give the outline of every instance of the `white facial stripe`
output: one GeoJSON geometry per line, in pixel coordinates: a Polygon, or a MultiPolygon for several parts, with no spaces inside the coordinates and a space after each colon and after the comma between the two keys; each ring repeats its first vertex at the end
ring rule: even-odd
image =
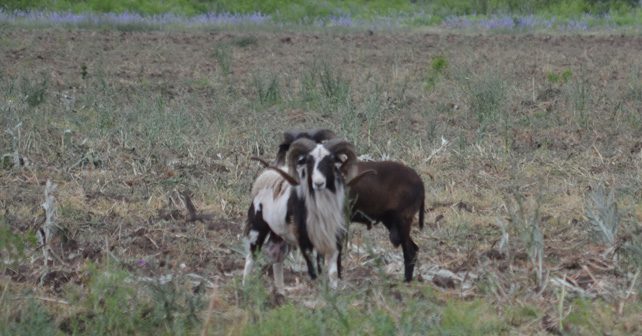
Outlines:
{"type": "Polygon", "coordinates": [[[318,144],[310,153],[310,155],[314,157],[314,158],[317,163],[323,158],[326,156],[330,155],[330,153],[322,144],[318,144]]]}
{"type": "Polygon", "coordinates": [[[317,185],[323,188],[326,183],[326,177],[319,170],[319,164],[321,160],[331,153],[322,145],[320,144],[315,147],[315,149],[309,154],[312,155],[315,161],[314,164],[312,176],[313,188],[316,188],[317,185]]]}

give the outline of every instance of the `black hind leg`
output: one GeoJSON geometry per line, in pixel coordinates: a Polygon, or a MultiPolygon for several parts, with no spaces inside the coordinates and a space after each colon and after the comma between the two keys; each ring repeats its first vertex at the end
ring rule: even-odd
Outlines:
{"type": "Polygon", "coordinates": [[[407,283],[412,280],[414,269],[416,262],[416,256],[418,247],[410,237],[410,224],[412,223],[412,219],[406,220],[394,215],[388,215],[383,218],[382,221],[389,231],[390,242],[397,248],[401,244],[404,258],[404,279],[407,283]]]}
{"type": "Polygon", "coordinates": [[[402,243],[402,246],[404,258],[404,271],[405,275],[404,280],[408,282],[412,281],[414,269],[416,264],[418,246],[414,243],[410,237],[408,237],[407,240],[402,243]]]}
{"type": "Polygon", "coordinates": [[[402,236],[400,230],[401,219],[393,214],[384,215],[381,221],[384,225],[389,231],[389,238],[394,247],[398,247],[402,242],[402,236]]]}

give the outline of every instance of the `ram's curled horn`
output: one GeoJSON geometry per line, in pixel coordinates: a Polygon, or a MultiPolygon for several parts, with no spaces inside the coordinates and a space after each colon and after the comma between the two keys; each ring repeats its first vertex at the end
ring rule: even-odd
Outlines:
{"type": "Polygon", "coordinates": [[[306,155],[315,148],[317,144],[313,140],[306,138],[299,138],[292,143],[289,150],[287,154],[287,164],[290,172],[298,183],[298,176],[296,168],[296,164],[298,159],[301,155],[306,155]]]}
{"type": "Polygon", "coordinates": [[[318,143],[322,143],[325,141],[336,138],[336,135],[332,130],[320,128],[311,129],[308,133],[312,140],[313,140],[318,143]]]}
{"type": "Polygon", "coordinates": [[[305,131],[297,129],[291,129],[283,132],[283,139],[280,145],[285,145],[289,146],[289,145],[303,134],[305,133],[305,131]]]}
{"type": "Polygon", "coordinates": [[[270,168],[271,166],[268,162],[261,158],[252,156],[254,157],[249,158],[252,160],[257,161],[262,164],[264,168],[270,168]]]}
{"type": "Polygon", "coordinates": [[[360,180],[364,177],[368,175],[377,175],[377,171],[376,171],[372,169],[368,169],[360,173],[352,178],[348,181],[347,180],[346,185],[350,187],[354,185],[360,180]]]}
{"type": "Polygon", "coordinates": [[[292,142],[299,138],[304,134],[306,134],[306,132],[302,130],[294,129],[290,129],[292,130],[287,130],[283,133],[281,141],[279,144],[279,150],[275,161],[275,165],[280,166],[284,166],[286,163],[286,154],[292,142]]]}
{"type": "Polygon", "coordinates": [[[343,173],[347,180],[353,179],[357,174],[357,168],[355,164],[357,162],[357,158],[355,150],[353,145],[345,140],[341,139],[331,139],[324,144],[325,147],[337,157],[345,156],[347,158],[343,162],[340,168],[341,172],[343,173]]]}
{"type": "Polygon", "coordinates": [[[271,165],[266,161],[265,160],[258,157],[251,157],[251,160],[254,160],[260,162],[266,169],[270,169],[275,171],[289,183],[295,186],[299,184],[298,180],[280,168],[276,166],[271,165]]]}

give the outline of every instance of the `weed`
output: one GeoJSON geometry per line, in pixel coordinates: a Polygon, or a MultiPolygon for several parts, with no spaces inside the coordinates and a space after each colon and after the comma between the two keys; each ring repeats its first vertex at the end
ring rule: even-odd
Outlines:
{"type": "Polygon", "coordinates": [[[634,67],[630,72],[629,78],[629,82],[627,86],[627,90],[624,97],[628,100],[631,100],[638,103],[642,103],[642,70],[638,67],[634,67]]]}
{"type": "MultiPolygon", "coordinates": [[[[524,245],[535,273],[538,288],[543,285],[544,275],[543,259],[544,257],[544,236],[540,227],[540,209],[541,199],[531,200],[530,204],[526,203],[522,196],[512,191],[511,198],[505,198],[505,204],[510,216],[512,232],[514,232],[520,243],[524,245]]],[[[502,228],[504,238],[501,240],[508,242],[508,237],[506,237],[506,230],[502,228]]]]}
{"type": "Polygon", "coordinates": [[[436,56],[432,61],[425,80],[425,84],[426,88],[430,90],[434,88],[439,79],[443,76],[448,67],[448,63],[447,59],[443,56],[436,56]]]}
{"type": "Polygon", "coordinates": [[[85,333],[89,330],[96,335],[122,334],[133,332],[140,332],[151,333],[164,330],[175,335],[185,335],[198,327],[199,321],[198,315],[203,307],[202,298],[177,284],[181,277],[174,279],[170,276],[163,276],[158,279],[141,279],[114,265],[109,263],[101,265],[90,264],[88,268],[89,281],[86,294],[80,294],[68,293],[69,297],[73,299],[72,304],[83,307],[81,313],[69,316],[64,323],[64,328],[72,334],[85,333]]]}
{"type": "Polygon", "coordinates": [[[38,81],[36,80],[32,80],[27,78],[23,78],[21,84],[21,90],[27,104],[31,107],[36,107],[44,102],[47,94],[48,83],[48,79],[46,76],[42,76],[42,79],[38,81]]]}
{"type": "Polygon", "coordinates": [[[249,310],[253,319],[259,319],[262,315],[262,313],[268,306],[270,295],[269,288],[265,286],[266,282],[260,271],[266,267],[266,262],[263,254],[258,254],[255,259],[254,271],[246,279],[246,283],[242,287],[234,288],[240,292],[241,306],[249,310]]]}
{"type": "Polygon", "coordinates": [[[0,215],[0,255],[2,258],[2,266],[0,269],[4,271],[5,266],[14,264],[18,258],[22,257],[25,249],[25,239],[12,231],[4,216],[0,215]]]}
{"type": "Polygon", "coordinates": [[[153,311],[149,315],[148,320],[152,321],[156,324],[164,326],[167,330],[171,330],[174,335],[188,334],[187,331],[198,326],[200,320],[199,315],[201,311],[204,307],[203,300],[199,293],[192,293],[186,288],[182,288],[174,281],[170,281],[166,283],[158,281],[152,281],[147,283],[147,288],[151,294],[152,304],[149,305],[153,311]]]}
{"type": "Polygon", "coordinates": [[[258,40],[255,36],[251,35],[246,36],[238,37],[237,37],[233,39],[232,44],[239,47],[244,48],[256,45],[258,44],[258,40]]]}
{"type": "Polygon", "coordinates": [[[561,330],[568,330],[575,334],[598,334],[606,332],[611,328],[607,325],[602,325],[604,316],[605,313],[610,314],[611,308],[605,306],[601,300],[590,301],[586,299],[579,298],[569,302],[569,306],[572,306],[573,308],[564,313],[564,325],[566,328],[561,330]],[[607,330],[604,329],[605,326],[607,330]]]}
{"type": "Polygon", "coordinates": [[[320,97],[318,93],[317,86],[317,73],[314,68],[312,68],[303,74],[301,81],[301,87],[300,92],[301,100],[308,103],[317,101],[320,97]]]}
{"type": "Polygon", "coordinates": [[[540,319],[542,314],[536,306],[530,305],[522,305],[518,307],[510,307],[507,311],[507,318],[510,324],[516,326],[534,321],[540,319]]]}
{"type": "Polygon", "coordinates": [[[617,107],[625,115],[622,122],[626,125],[630,125],[634,130],[642,130],[642,116],[639,112],[642,107],[642,72],[639,67],[633,67],[630,72],[626,90],[625,91],[622,100],[617,107]]]}
{"type": "Polygon", "coordinates": [[[585,128],[589,126],[589,116],[588,111],[592,102],[591,96],[590,84],[584,75],[568,83],[566,91],[572,108],[573,116],[578,126],[585,128]]]}
{"type": "Polygon", "coordinates": [[[20,154],[20,149],[22,137],[22,133],[21,130],[22,126],[22,122],[20,122],[12,128],[6,129],[5,133],[11,136],[11,145],[12,153],[4,153],[2,156],[2,168],[5,169],[14,168],[18,168],[25,165],[25,160],[20,154]]]}
{"type": "Polygon", "coordinates": [[[320,67],[318,74],[318,78],[320,85],[322,94],[334,103],[346,102],[350,95],[349,84],[340,75],[340,74],[333,70],[329,64],[323,63],[320,67]]]}
{"type": "Polygon", "coordinates": [[[506,117],[503,110],[507,96],[505,82],[495,73],[488,72],[478,76],[470,71],[459,78],[460,87],[464,90],[469,112],[474,115],[477,122],[479,132],[484,133],[488,127],[499,121],[499,117],[506,117]]]}
{"type": "Polygon", "coordinates": [[[88,74],[87,68],[88,69],[86,64],[82,64],[81,67],[81,77],[83,80],[87,78],[88,74]]]}
{"type": "Polygon", "coordinates": [[[496,334],[501,332],[502,328],[499,319],[488,305],[480,301],[467,302],[451,301],[446,306],[441,315],[437,331],[431,334],[448,335],[477,335],[496,334]]]}
{"type": "Polygon", "coordinates": [[[591,230],[599,241],[613,247],[615,243],[620,220],[614,190],[612,189],[607,193],[603,184],[600,183],[592,187],[585,204],[585,215],[591,225],[591,230]]]}
{"type": "Polygon", "coordinates": [[[258,102],[262,105],[268,106],[273,105],[279,102],[281,98],[280,88],[279,83],[278,77],[275,73],[271,75],[254,75],[254,86],[258,102]]]}
{"type": "Polygon", "coordinates": [[[566,84],[572,77],[572,72],[570,69],[566,69],[559,73],[558,73],[551,71],[546,74],[547,80],[552,84],[566,84]]]}
{"type": "MultiPolygon", "coordinates": [[[[631,237],[623,245],[623,254],[626,258],[626,262],[630,264],[634,268],[638,270],[642,268],[642,234],[639,233],[640,229],[639,224],[638,224],[631,228],[629,233],[631,237]]],[[[640,294],[642,294],[642,287],[640,287],[640,294]]]]}
{"type": "Polygon", "coordinates": [[[267,313],[262,322],[253,325],[247,328],[244,332],[245,335],[272,335],[276,334],[283,335],[316,335],[320,334],[317,323],[314,315],[291,304],[288,304],[275,309],[267,313]]]}
{"type": "MultiPolygon", "coordinates": [[[[34,335],[54,335],[58,332],[55,326],[54,320],[54,316],[50,313],[40,304],[33,298],[27,301],[26,305],[16,307],[17,309],[6,310],[6,312],[0,315],[0,319],[8,318],[8,321],[0,321],[0,334],[5,335],[25,336],[34,335]],[[10,316],[1,316],[9,313],[11,312],[10,316]]],[[[2,304],[6,306],[7,302],[2,304]]]]}
{"type": "Polygon", "coordinates": [[[232,52],[228,45],[219,45],[214,52],[214,57],[215,57],[223,75],[226,76],[231,74],[232,58],[232,52]]]}
{"type": "Polygon", "coordinates": [[[380,86],[376,85],[367,96],[362,110],[358,112],[356,117],[358,117],[366,122],[367,128],[368,145],[370,145],[372,141],[372,136],[376,133],[377,127],[381,121],[381,116],[383,112],[382,92],[382,88],[380,86]]]}

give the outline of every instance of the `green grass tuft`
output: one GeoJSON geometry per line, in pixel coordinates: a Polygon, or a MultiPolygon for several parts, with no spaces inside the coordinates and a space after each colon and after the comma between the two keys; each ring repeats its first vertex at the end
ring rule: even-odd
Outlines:
{"type": "Polygon", "coordinates": [[[491,307],[487,304],[480,301],[466,302],[452,301],[447,304],[441,315],[439,325],[432,334],[439,335],[477,335],[500,334],[504,328],[500,320],[491,307]]]}

